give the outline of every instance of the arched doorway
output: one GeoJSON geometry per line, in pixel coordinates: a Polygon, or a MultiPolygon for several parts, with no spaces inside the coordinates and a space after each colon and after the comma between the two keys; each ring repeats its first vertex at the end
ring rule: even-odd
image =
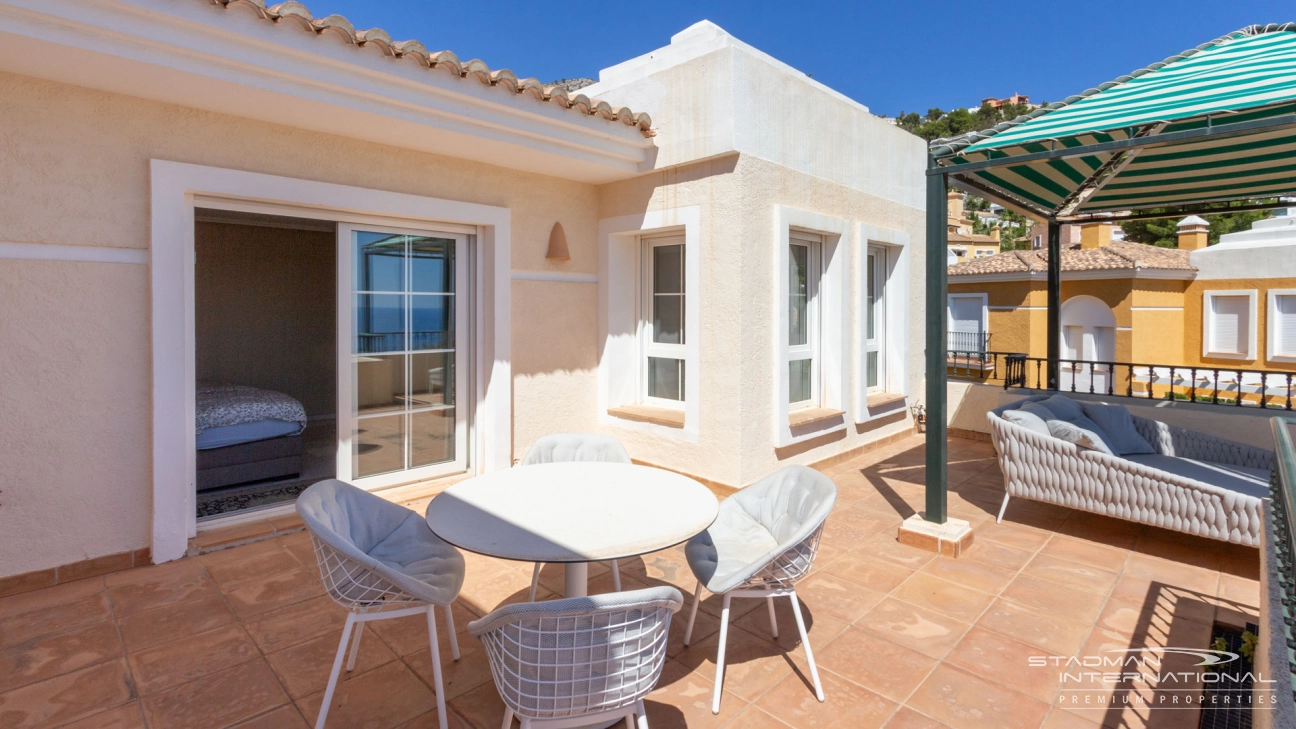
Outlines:
{"type": "Polygon", "coordinates": [[[1061,308],[1062,348],[1061,385],[1062,389],[1106,393],[1111,385],[1112,363],[1115,358],[1115,335],[1116,323],[1114,313],[1108,305],[1094,296],[1079,295],[1066,299],[1061,308]]]}

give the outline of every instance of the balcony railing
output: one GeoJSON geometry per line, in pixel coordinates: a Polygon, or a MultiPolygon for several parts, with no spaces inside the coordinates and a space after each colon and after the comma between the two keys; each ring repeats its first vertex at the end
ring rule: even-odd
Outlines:
{"type": "MultiPolygon", "coordinates": [[[[1214,404],[1292,410],[1296,399],[1296,373],[1248,369],[1129,363],[1070,359],[1057,360],[1057,389],[1064,392],[1151,399],[1179,400],[1214,404]]],[[[947,357],[950,379],[1002,384],[1005,388],[1048,389],[1049,359],[1007,352],[949,350],[947,357]]]]}
{"type": "Polygon", "coordinates": [[[989,348],[990,334],[986,332],[956,332],[952,331],[947,333],[947,349],[952,351],[973,352],[986,352],[989,348]]]}
{"type": "MultiPolygon", "coordinates": [[[[1282,640],[1271,640],[1267,642],[1275,648],[1269,662],[1276,674],[1281,672],[1278,668],[1285,660],[1290,687],[1296,696],[1296,451],[1291,434],[1291,427],[1296,425],[1296,419],[1289,417],[1274,417],[1272,423],[1276,449],[1275,467],[1272,478],[1272,493],[1271,506],[1274,518],[1273,538],[1268,546],[1274,549],[1279,573],[1279,595],[1282,611],[1281,620],[1266,621],[1267,625],[1281,624],[1285,633],[1282,640]]],[[[1280,726],[1283,722],[1275,721],[1272,726],[1280,726]]],[[[1282,680],[1280,674],[1273,679],[1282,680]]]]}

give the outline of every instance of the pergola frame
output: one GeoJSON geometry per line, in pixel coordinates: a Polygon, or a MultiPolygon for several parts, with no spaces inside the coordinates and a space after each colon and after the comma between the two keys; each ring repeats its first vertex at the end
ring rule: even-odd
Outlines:
{"type": "MultiPolygon", "coordinates": [[[[947,193],[950,185],[993,200],[1010,209],[1044,220],[1048,224],[1047,247],[1047,388],[1058,390],[1058,373],[1061,350],[1061,225],[1095,223],[1289,207],[1282,202],[1252,203],[1228,208],[1229,197],[1172,206],[1146,206],[1165,208],[1156,212],[1137,212],[1138,208],[1119,212],[1107,211],[1066,215],[1040,207],[986,183],[966,177],[966,173],[1029,162],[1078,157],[1096,154],[1139,150],[1206,139],[1231,137],[1296,128],[1296,113],[1287,115],[1230,124],[1213,124],[1208,116],[1206,126],[1162,135],[1149,128],[1141,136],[1075,147],[1057,147],[1044,151],[998,157],[960,164],[949,164],[954,149],[940,145],[930,150],[927,173],[926,328],[926,521],[938,523],[947,522],[948,461],[947,430],[947,388],[948,380],[946,307],[948,294],[947,253],[947,193]]],[[[1105,180],[1100,169],[1067,199],[1074,199],[1089,186],[1100,186],[1105,180]]],[[[1115,155],[1111,163],[1120,164],[1120,155],[1115,155]]]]}

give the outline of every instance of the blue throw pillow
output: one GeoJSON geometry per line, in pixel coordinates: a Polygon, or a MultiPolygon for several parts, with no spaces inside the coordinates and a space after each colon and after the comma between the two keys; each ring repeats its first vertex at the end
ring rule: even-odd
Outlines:
{"type": "Polygon", "coordinates": [[[1055,414],[1054,418],[1070,422],[1085,416],[1080,404],[1073,400],[1061,395],[1054,395],[1037,403],[1055,414]]]}
{"type": "Polygon", "coordinates": [[[1124,406],[1089,402],[1084,402],[1081,406],[1085,415],[1098,426],[1115,453],[1119,455],[1140,455],[1157,453],[1156,449],[1138,432],[1134,425],[1132,416],[1124,406]]]}

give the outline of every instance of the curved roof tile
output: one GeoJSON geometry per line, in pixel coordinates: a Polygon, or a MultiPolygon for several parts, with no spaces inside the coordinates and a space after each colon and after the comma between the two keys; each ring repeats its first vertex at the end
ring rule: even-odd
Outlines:
{"type": "Polygon", "coordinates": [[[199,0],[218,6],[244,5],[253,8],[261,18],[273,22],[286,20],[316,34],[333,33],[347,41],[362,47],[373,45],[386,54],[398,58],[411,57],[430,68],[446,70],[461,78],[473,78],[485,85],[504,89],[513,94],[527,93],[541,101],[553,101],[561,108],[574,110],[585,115],[598,115],[609,121],[617,121],[629,127],[637,127],[644,136],[653,136],[651,117],[646,113],[633,111],[624,107],[615,109],[605,102],[590,99],[581,93],[571,97],[561,86],[543,84],[534,78],[520,79],[508,69],[493,70],[477,58],[463,63],[450,51],[430,52],[417,40],[395,42],[381,27],[358,31],[346,17],[334,14],[318,18],[312,15],[303,3],[293,0],[267,6],[264,0],[199,0]]]}
{"type": "MultiPolygon", "coordinates": [[[[1078,243],[1062,251],[1062,271],[1154,269],[1196,271],[1195,267],[1191,265],[1189,251],[1175,248],[1167,248],[1126,241],[1113,241],[1108,245],[1094,249],[1080,249],[1078,243]]],[[[1046,250],[1014,250],[958,263],[948,268],[948,276],[1027,272],[1046,272],[1048,267],[1048,255],[1046,250]]]]}

